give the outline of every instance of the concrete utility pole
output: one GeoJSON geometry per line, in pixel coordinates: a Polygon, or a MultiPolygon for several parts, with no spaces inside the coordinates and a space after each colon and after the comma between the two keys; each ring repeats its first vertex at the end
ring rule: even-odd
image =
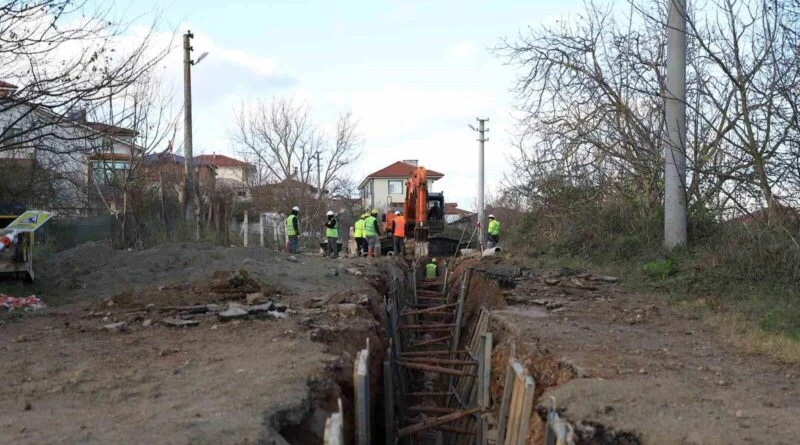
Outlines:
{"type": "Polygon", "coordinates": [[[686,172],[686,62],[686,0],[667,0],[669,3],[667,33],[667,75],[665,97],[665,111],[667,139],[668,143],[664,151],[665,157],[665,247],[670,248],[687,244],[686,194],[685,190],[686,172]]]}
{"type": "Polygon", "coordinates": [[[485,132],[489,132],[489,128],[485,128],[485,123],[490,119],[486,118],[476,118],[480,124],[477,129],[471,125],[470,128],[479,133],[479,149],[478,194],[478,213],[479,235],[479,240],[482,250],[486,245],[486,224],[485,205],[484,201],[485,197],[484,178],[484,143],[489,140],[485,136],[485,132]]]}
{"type": "Polygon", "coordinates": [[[190,30],[183,37],[184,63],[184,151],[185,163],[184,161],[185,173],[182,201],[183,207],[183,214],[187,220],[191,220],[195,218],[195,213],[193,203],[194,178],[192,136],[192,108],[191,85],[191,65],[193,64],[190,53],[193,49],[191,46],[190,40],[194,37],[190,30]]]}

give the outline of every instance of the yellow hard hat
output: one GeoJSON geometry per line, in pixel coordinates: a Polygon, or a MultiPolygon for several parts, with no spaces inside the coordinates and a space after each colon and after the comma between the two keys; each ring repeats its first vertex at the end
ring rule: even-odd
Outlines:
{"type": "Polygon", "coordinates": [[[376,215],[380,212],[376,209],[372,209],[371,213],[372,215],[376,215]]]}
{"type": "Polygon", "coordinates": [[[436,258],[432,258],[431,262],[434,263],[438,262],[437,261],[437,260],[436,258]]]}
{"type": "Polygon", "coordinates": [[[369,216],[369,214],[368,213],[364,213],[359,217],[364,218],[365,218],[369,216]]]}

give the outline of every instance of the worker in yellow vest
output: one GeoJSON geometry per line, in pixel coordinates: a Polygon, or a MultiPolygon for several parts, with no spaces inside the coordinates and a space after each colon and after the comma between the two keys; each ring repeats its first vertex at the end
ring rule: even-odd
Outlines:
{"type": "Polygon", "coordinates": [[[425,275],[426,279],[435,279],[438,275],[438,269],[437,262],[436,258],[432,258],[430,262],[425,266],[425,275]]]}
{"type": "Polygon", "coordinates": [[[338,258],[338,221],[333,211],[327,211],[327,221],[325,225],[326,229],[327,247],[326,256],[333,258],[338,258]]]}
{"type": "Polygon", "coordinates": [[[379,237],[380,231],[377,217],[378,213],[378,209],[373,209],[365,221],[365,236],[367,240],[368,250],[368,255],[373,258],[375,255],[376,248],[379,248],[379,237]]]}
{"type": "Polygon", "coordinates": [[[500,228],[500,222],[496,220],[495,215],[492,214],[488,215],[489,220],[488,225],[488,242],[487,244],[489,248],[495,247],[499,244],[500,228]]]}
{"type": "Polygon", "coordinates": [[[392,226],[390,229],[390,233],[393,237],[393,251],[395,256],[404,256],[404,246],[406,223],[405,217],[399,211],[395,211],[395,216],[392,222],[392,226]]]}
{"type": "Polygon", "coordinates": [[[288,248],[290,254],[297,254],[299,241],[299,219],[298,215],[300,210],[298,206],[294,206],[287,218],[285,223],[286,233],[288,240],[288,248]]]}
{"type": "Polygon", "coordinates": [[[366,240],[365,237],[365,231],[366,219],[369,214],[365,213],[360,216],[360,218],[354,222],[354,238],[356,243],[358,256],[365,256],[367,253],[367,249],[365,245],[366,240]]]}

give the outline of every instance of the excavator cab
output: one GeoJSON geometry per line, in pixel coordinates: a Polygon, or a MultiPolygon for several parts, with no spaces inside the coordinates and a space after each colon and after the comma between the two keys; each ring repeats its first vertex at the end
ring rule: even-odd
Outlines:
{"type": "Polygon", "coordinates": [[[444,231],[445,221],[444,212],[445,206],[444,197],[442,192],[429,192],[427,204],[428,204],[427,217],[428,221],[428,231],[429,235],[437,234],[444,231]]]}

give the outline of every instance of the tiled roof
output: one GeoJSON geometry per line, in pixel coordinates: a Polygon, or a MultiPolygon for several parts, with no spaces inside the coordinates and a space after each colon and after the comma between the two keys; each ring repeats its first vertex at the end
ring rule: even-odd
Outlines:
{"type": "Polygon", "coordinates": [[[120,127],[115,126],[97,122],[87,122],[86,125],[98,132],[105,133],[112,135],[123,136],[136,136],[137,132],[131,129],[120,127]]]}
{"type": "Polygon", "coordinates": [[[216,154],[210,155],[201,155],[195,156],[194,160],[197,165],[210,165],[218,167],[250,167],[252,164],[233,158],[227,156],[216,154]]]}
{"type": "Polygon", "coordinates": [[[466,210],[458,208],[458,203],[445,203],[445,214],[450,215],[459,215],[463,216],[472,214],[473,212],[466,210]]]}
{"type": "MultiPolygon", "coordinates": [[[[418,167],[401,161],[398,161],[367,176],[367,178],[406,178],[410,176],[413,171],[418,167]]],[[[427,174],[428,178],[439,179],[445,175],[433,170],[427,169],[427,174]]]]}
{"type": "Polygon", "coordinates": [[[184,163],[184,157],[182,156],[170,153],[154,153],[145,155],[144,160],[145,163],[172,162],[175,163],[184,163]]]}

